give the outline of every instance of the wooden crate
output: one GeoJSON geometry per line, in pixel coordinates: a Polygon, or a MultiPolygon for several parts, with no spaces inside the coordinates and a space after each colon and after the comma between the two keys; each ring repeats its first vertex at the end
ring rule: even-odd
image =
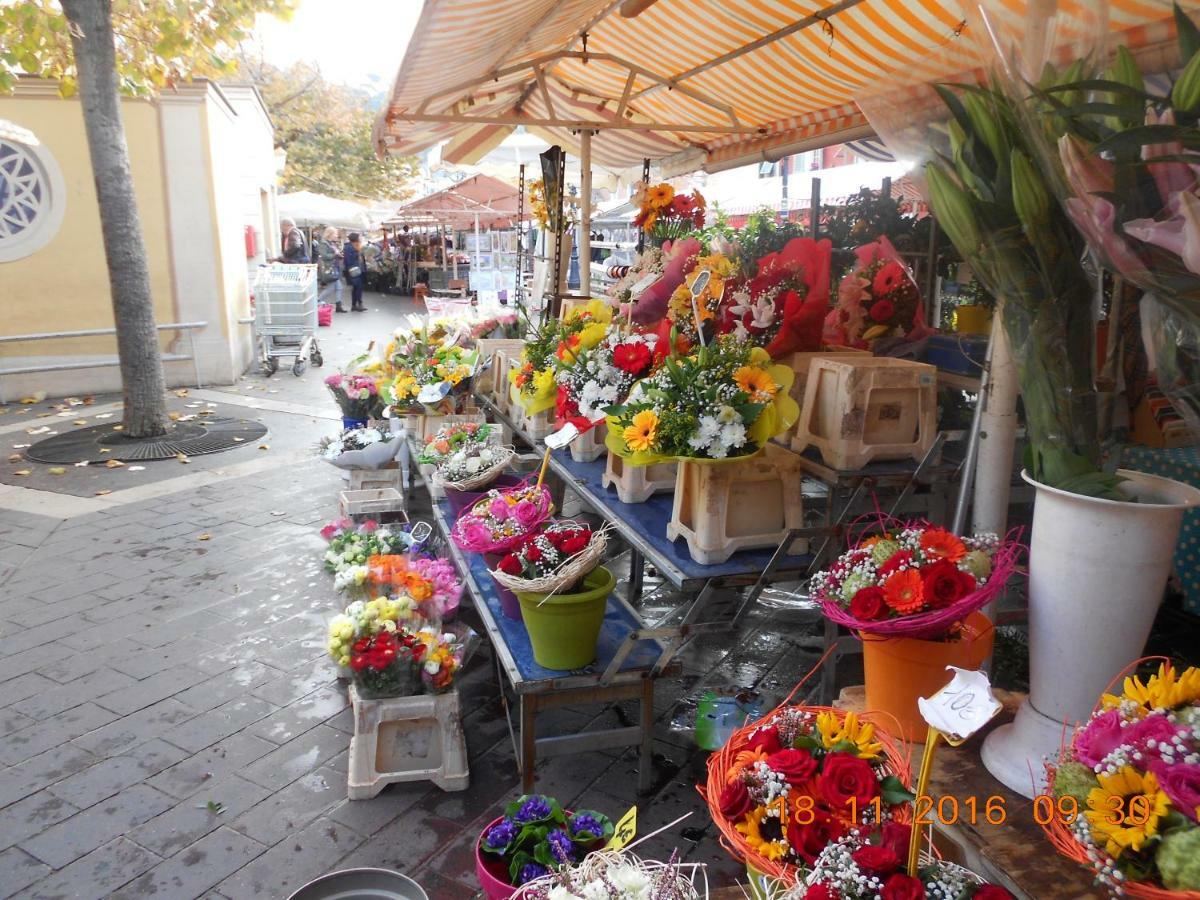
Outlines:
{"type": "Polygon", "coordinates": [[[369,469],[362,469],[350,470],[350,479],[349,486],[351,491],[381,490],[391,487],[403,494],[403,472],[398,464],[394,461],[382,468],[373,470],[369,469]]]}
{"type": "Polygon", "coordinates": [[[342,491],[339,496],[339,510],[342,517],[351,518],[378,518],[382,516],[405,516],[405,500],[402,492],[392,487],[378,489],[342,491]]]}
{"type": "Polygon", "coordinates": [[[615,487],[619,500],[624,503],[639,503],[644,502],[656,493],[674,491],[677,473],[677,464],[673,462],[644,466],[633,466],[610,451],[607,458],[606,470],[601,481],[604,487],[615,487]]]}
{"type": "MultiPolygon", "coordinates": [[[[763,454],[739,462],[716,464],[680,462],[675,489],[672,517],[667,528],[667,539],[685,538],[691,558],[705,566],[723,563],[737,550],[778,547],[790,529],[803,527],[800,462],[796,455],[782,448],[768,444],[763,454]]],[[[789,551],[801,554],[807,550],[807,540],[797,539],[789,551]]]]}
{"type": "Polygon", "coordinates": [[[601,422],[576,438],[569,446],[571,458],[578,462],[591,462],[608,452],[605,442],[607,432],[607,422],[601,422]]]}
{"type": "Polygon", "coordinates": [[[875,460],[923,459],[936,437],[936,405],[937,373],[934,366],[891,358],[835,359],[818,357],[811,360],[804,401],[791,446],[800,452],[809,446],[816,446],[826,464],[839,470],[856,470],[875,460]]]}
{"type": "Polygon", "coordinates": [[[827,358],[856,360],[871,356],[870,351],[849,349],[827,351],[801,352],[793,353],[779,360],[781,364],[789,366],[794,373],[795,377],[792,387],[789,392],[793,399],[803,408],[804,394],[811,363],[814,358],[827,358]]]}
{"type": "Polygon", "coordinates": [[[506,383],[507,366],[497,366],[496,351],[502,351],[499,358],[502,362],[507,357],[519,357],[525,342],[520,339],[479,339],[475,344],[480,360],[491,360],[492,365],[478,375],[475,380],[476,390],[491,398],[497,383],[497,376],[506,383]]]}
{"type": "Polygon", "coordinates": [[[486,415],[482,412],[475,411],[461,414],[408,416],[409,420],[419,420],[410,424],[408,433],[413,436],[420,448],[436,435],[437,431],[444,425],[467,423],[486,424],[486,415]]]}
{"type": "Polygon", "coordinates": [[[354,733],[349,750],[348,796],[351,800],[368,799],[377,795],[387,784],[429,780],[446,791],[465,790],[470,782],[457,688],[441,694],[371,700],[362,698],[352,683],[348,689],[354,712],[354,733]]]}

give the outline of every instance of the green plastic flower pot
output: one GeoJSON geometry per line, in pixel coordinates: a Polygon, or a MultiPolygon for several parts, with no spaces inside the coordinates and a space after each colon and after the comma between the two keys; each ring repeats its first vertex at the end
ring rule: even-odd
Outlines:
{"type": "Polygon", "coordinates": [[[594,660],[598,638],[605,614],[608,598],[615,586],[615,576],[602,565],[584,577],[581,590],[576,593],[551,595],[518,592],[524,622],[530,636],[535,661],[546,669],[571,670],[582,668],[594,660]]]}

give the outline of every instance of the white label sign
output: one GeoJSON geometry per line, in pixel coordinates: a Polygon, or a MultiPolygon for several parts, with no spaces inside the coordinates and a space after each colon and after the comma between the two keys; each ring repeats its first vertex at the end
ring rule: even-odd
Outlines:
{"type": "Polygon", "coordinates": [[[707,269],[699,273],[693,282],[691,288],[691,293],[694,299],[703,294],[711,279],[711,274],[707,269]]]}
{"type": "Polygon", "coordinates": [[[569,445],[572,442],[579,437],[580,433],[577,427],[572,423],[568,422],[561,427],[558,431],[552,433],[544,438],[545,445],[551,450],[556,450],[569,445]]]}
{"type": "Polygon", "coordinates": [[[929,698],[918,698],[919,709],[927,723],[953,739],[964,740],[981,728],[1002,709],[1001,705],[993,695],[988,678],[984,672],[965,670],[948,665],[947,669],[955,673],[950,683],[929,698]]]}
{"type": "Polygon", "coordinates": [[[447,382],[441,382],[436,384],[428,385],[423,386],[417,396],[417,402],[424,404],[436,404],[446,397],[449,393],[452,386],[447,382]]]}
{"type": "Polygon", "coordinates": [[[631,296],[635,298],[661,278],[660,274],[655,273],[651,273],[638,280],[631,288],[631,296]]]}

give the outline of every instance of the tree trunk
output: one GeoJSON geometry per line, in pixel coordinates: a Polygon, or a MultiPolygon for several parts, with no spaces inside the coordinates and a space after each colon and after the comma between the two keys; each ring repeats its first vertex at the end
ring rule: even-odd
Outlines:
{"type": "Polygon", "coordinates": [[[116,329],[124,403],[124,434],[131,437],[150,437],[166,433],[168,423],[164,377],[157,336],[147,261],[120,106],[111,15],[111,0],[62,0],[62,7],[70,25],[84,119],[99,208],[116,329]]]}

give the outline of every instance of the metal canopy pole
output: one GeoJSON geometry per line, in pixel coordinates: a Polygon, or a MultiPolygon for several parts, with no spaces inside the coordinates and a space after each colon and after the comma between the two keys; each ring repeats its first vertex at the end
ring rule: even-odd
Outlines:
{"type": "Polygon", "coordinates": [[[591,245],[591,219],[590,202],[592,190],[591,151],[592,130],[585,129],[580,132],[581,196],[582,208],[581,217],[579,253],[580,269],[580,294],[588,298],[591,294],[591,271],[590,267],[591,245]]]}
{"type": "MultiPolygon", "coordinates": [[[[648,187],[650,176],[650,158],[643,158],[643,162],[642,183],[648,187]]],[[[645,232],[644,228],[638,228],[637,251],[639,256],[644,252],[645,238],[645,232]]]]}

